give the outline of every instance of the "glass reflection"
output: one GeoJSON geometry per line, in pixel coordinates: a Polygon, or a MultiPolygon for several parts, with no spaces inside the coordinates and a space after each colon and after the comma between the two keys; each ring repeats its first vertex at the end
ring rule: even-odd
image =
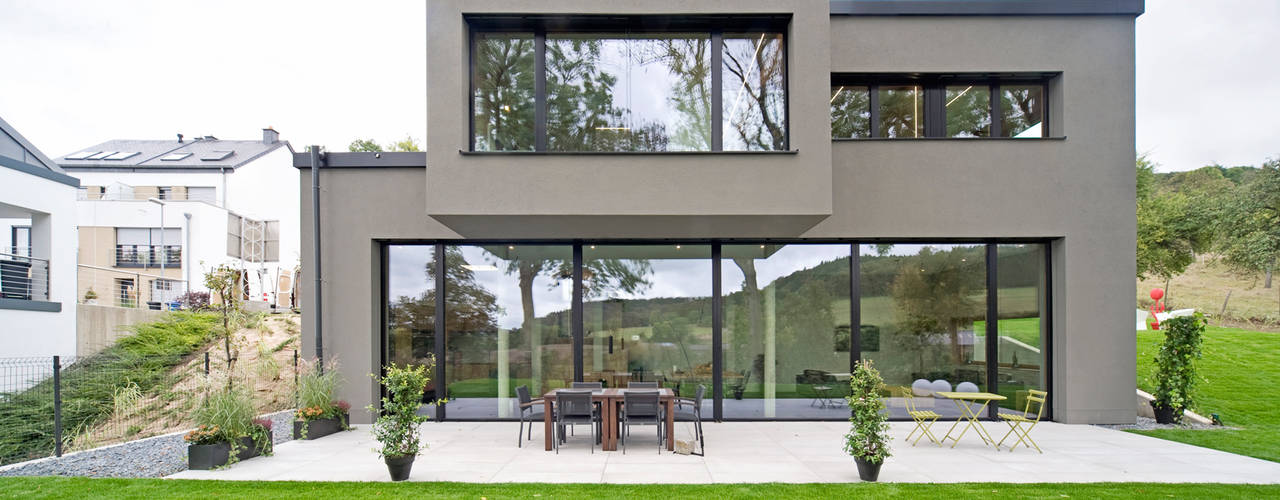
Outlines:
{"type": "Polygon", "coordinates": [[[723,245],[721,262],[723,299],[724,413],[725,418],[827,418],[847,416],[848,408],[841,399],[848,394],[850,355],[850,245],[723,245]]]}
{"type": "Polygon", "coordinates": [[[922,88],[918,86],[879,86],[879,116],[878,133],[879,137],[899,138],[908,137],[922,137],[924,129],[924,97],[922,88]]]}
{"type": "Polygon", "coordinates": [[[997,246],[997,290],[999,317],[998,327],[999,337],[999,392],[1009,399],[1000,403],[1000,407],[1022,411],[1026,407],[1027,389],[1046,390],[1042,340],[1048,325],[1044,318],[1047,297],[1044,244],[1007,244],[997,246]]]}
{"type": "Polygon", "coordinates": [[[786,117],[785,71],[782,33],[724,33],[722,60],[723,149],[727,151],[756,150],[783,150],[787,148],[786,117]]]}
{"type": "Polygon", "coordinates": [[[1002,136],[1007,137],[1025,138],[1034,137],[1047,137],[1043,124],[1045,103],[1044,98],[1044,85],[1002,85],[1000,89],[1001,129],[1002,136]]]}
{"type": "Polygon", "coordinates": [[[475,151],[529,151],[534,149],[534,41],[532,33],[478,33],[475,39],[475,73],[472,78],[473,90],[473,140],[475,151]]]}
{"type": "Polygon", "coordinates": [[[491,245],[487,246],[446,246],[446,376],[449,391],[448,416],[458,418],[518,418],[515,396],[515,387],[526,384],[535,398],[550,389],[566,387],[573,378],[573,366],[571,332],[572,248],[568,246],[491,245]]]}
{"type": "Polygon", "coordinates": [[[989,137],[991,124],[990,91],[988,85],[964,85],[960,86],[947,86],[945,90],[945,114],[947,129],[947,137],[989,137]]]}
{"type": "MultiPolygon", "coordinates": [[[[433,355],[435,343],[435,280],[429,264],[434,261],[434,247],[425,245],[389,245],[387,251],[387,293],[386,358],[388,362],[400,365],[426,365],[433,355]]],[[[424,396],[424,401],[436,400],[434,380],[424,396]]]]}
{"type": "Polygon", "coordinates": [[[863,138],[870,137],[870,95],[867,86],[838,86],[833,88],[830,102],[833,138],[863,138]]]}
{"type": "Polygon", "coordinates": [[[986,284],[985,245],[907,245],[878,244],[860,246],[861,357],[874,361],[888,388],[888,406],[892,417],[906,418],[904,393],[909,391],[917,396],[917,405],[947,416],[959,416],[959,409],[951,401],[933,399],[927,389],[921,391],[920,382],[931,383],[945,390],[986,391],[986,366],[983,322],[986,311],[986,284]]]}
{"type": "MultiPolygon", "coordinates": [[[[686,397],[693,397],[698,385],[705,385],[709,395],[712,388],[711,351],[711,250],[709,245],[588,245],[583,248],[584,315],[583,380],[601,382],[607,387],[625,387],[630,381],[656,381],[686,397]]],[[[712,399],[708,396],[704,401],[703,413],[710,415],[712,399]]]]}
{"type": "Polygon", "coordinates": [[[709,34],[670,34],[635,36],[616,34],[560,34],[547,37],[547,65],[548,149],[555,151],[709,151],[711,147],[710,121],[711,83],[709,34]]]}

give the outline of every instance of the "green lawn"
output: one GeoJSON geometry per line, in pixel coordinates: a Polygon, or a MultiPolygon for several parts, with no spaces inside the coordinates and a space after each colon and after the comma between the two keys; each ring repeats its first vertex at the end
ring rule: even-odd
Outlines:
{"type": "MultiPolygon", "coordinates": [[[[1203,346],[1203,358],[1197,363],[1202,379],[1198,388],[1196,410],[1206,416],[1212,413],[1219,414],[1227,426],[1238,427],[1243,430],[1163,430],[1134,432],[1152,436],[1280,462],[1280,395],[1276,392],[1280,378],[1280,334],[1210,326],[1207,330],[1203,346]]],[[[1153,359],[1163,339],[1162,331],[1138,331],[1137,336],[1137,371],[1139,388],[1151,392],[1153,385],[1150,380],[1153,368],[1153,359]]]]}
{"type": "Polygon", "coordinates": [[[786,498],[887,498],[910,497],[945,498],[1136,498],[1274,498],[1280,495],[1280,485],[1262,485],[1111,483],[1073,484],[1001,484],[997,483],[923,484],[856,483],[850,484],[760,484],[688,485],[530,484],[409,483],[195,481],[189,480],[51,478],[0,478],[0,498],[65,498],[84,497],[122,499],[183,498],[252,498],[259,499],[334,498],[464,498],[471,499],[534,498],[625,498],[629,499],[786,498]]]}

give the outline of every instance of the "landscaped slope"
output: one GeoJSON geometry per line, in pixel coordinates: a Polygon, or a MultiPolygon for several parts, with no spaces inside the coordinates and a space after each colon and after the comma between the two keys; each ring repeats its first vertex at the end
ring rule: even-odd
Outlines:
{"type": "MultiPolygon", "coordinates": [[[[1203,415],[1218,414],[1227,426],[1241,428],[1237,430],[1170,430],[1134,431],[1146,435],[1280,462],[1280,334],[1209,326],[1203,343],[1203,357],[1197,364],[1201,379],[1197,395],[1197,411],[1203,415]]],[[[1139,388],[1150,392],[1154,385],[1151,381],[1154,357],[1163,339],[1163,333],[1158,331],[1139,331],[1137,337],[1137,370],[1139,388]]]]}

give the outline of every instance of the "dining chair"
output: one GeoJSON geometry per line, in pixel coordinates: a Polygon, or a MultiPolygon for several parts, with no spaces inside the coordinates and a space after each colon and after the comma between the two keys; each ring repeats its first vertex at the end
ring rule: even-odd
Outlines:
{"type": "Polygon", "coordinates": [[[623,395],[623,402],[621,414],[621,422],[623,429],[620,437],[623,445],[623,453],[626,453],[626,437],[629,433],[629,426],[634,425],[653,425],[657,428],[658,444],[658,451],[661,455],[664,433],[664,423],[665,415],[660,402],[659,392],[655,390],[634,390],[628,389],[623,395]]]}
{"type": "Polygon", "coordinates": [[[591,453],[593,453],[596,442],[596,429],[600,422],[600,414],[592,400],[592,391],[587,389],[561,390],[556,392],[555,427],[559,435],[555,440],[555,448],[557,455],[561,441],[565,439],[564,432],[565,426],[588,425],[591,430],[591,453]]]}
{"type": "Polygon", "coordinates": [[[572,389],[587,389],[598,390],[603,389],[603,383],[599,382],[572,382],[572,389]]]}
{"type": "Polygon", "coordinates": [[[940,417],[939,413],[929,410],[920,410],[917,406],[916,400],[911,389],[902,390],[905,400],[908,414],[915,423],[915,426],[905,439],[908,440],[919,430],[920,434],[912,444],[914,447],[922,437],[927,437],[935,444],[942,445],[931,432],[931,427],[940,417]]]}
{"type": "Polygon", "coordinates": [[[639,389],[659,389],[659,383],[655,381],[649,382],[630,381],[626,387],[630,389],[634,388],[639,389]]]}
{"type": "Polygon", "coordinates": [[[696,390],[694,398],[676,398],[675,403],[675,407],[674,420],[678,422],[693,422],[695,429],[701,452],[705,454],[705,444],[703,435],[701,411],[702,403],[706,390],[706,385],[700,384],[696,390]],[[689,406],[689,409],[685,409],[684,406],[689,406]]]}
{"type": "Polygon", "coordinates": [[[1048,395],[1047,391],[1029,390],[1025,406],[1022,414],[1012,414],[998,413],[999,418],[1009,425],[1010,429],[1006,434],[997,444],[997,449],[1011,434],[1018,435],[1018,440],[1011,445],[1011,453],[1019,443],[1029,447],[1035,447],[1040,453],[1044,453],[1029,435],[1030,431],[1039,423],[1043,415],[1046,400],[1048,395]],[[1033,403],[1037,408],[1034,419],[1029,418],[1033,403]]]}
{"type": "MultiPolygon", "coordinates": [[[[532,440],[532,430],[536,422],[545,419],[544,405],[545,401],[541,398],[535,399],[531,398],[528,386],[523,385],[516,387],[516,392],[518,400],[518,407],[520,411],[520,428],[518,436],[518,447],[522,447],[522,443],[525,438],[524,424],[528,421],[528,439],[532,440]]],[[[554,409],[553,411],[553,421],[554,419],[554,409]]]]}

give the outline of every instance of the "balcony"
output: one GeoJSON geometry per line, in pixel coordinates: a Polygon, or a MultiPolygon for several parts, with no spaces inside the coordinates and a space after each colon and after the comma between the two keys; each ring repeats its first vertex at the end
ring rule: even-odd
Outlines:
{"type": "Polygon", "coordinates": [[[8,253],[0,253],[0,299],[7,299],[33,301],[49,301],[49,260],[42,259],[8,253]]]}
{"type": "Polygon", "coordinates": [[[115,245],[115,267],[122,268],[181,268],[182,258],[182,249],[180,245],[167,245],[163,246],[157,245],[115,245]]]}

